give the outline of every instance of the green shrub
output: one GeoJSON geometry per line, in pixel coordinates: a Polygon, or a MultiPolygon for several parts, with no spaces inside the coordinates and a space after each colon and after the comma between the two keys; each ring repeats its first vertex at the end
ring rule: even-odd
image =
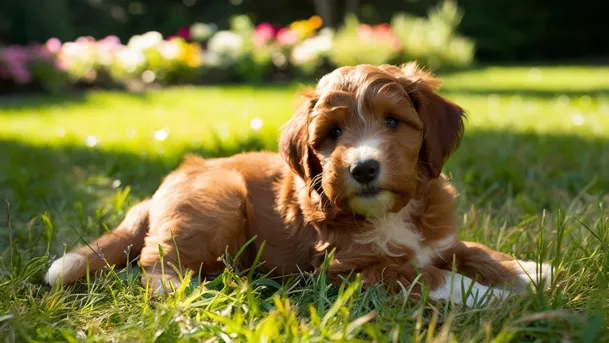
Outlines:
{"type": "Polygon", "coordinates": [[[456,30],[462,18],[462,13],[453,2],[447,1],[430,11],[427,18],[419,18],[404,14],[396,14],[391,22],[392,29],[400,40],[402,47],[402,59],[407,60],[416,60],[433,69],[444,67],[457,67],[466,66],[473,63],[475,44],[470,40],[457,34],[456,30]]]}
{"type": "Polygon", "coordinates": [[[370,64],[377,65],[394,61],[399,55],[400,50],[399,41],[387,24],[383,25],[371,26],[364,24],[360,24],[358,20],[355,16],[350,16],[346,18],[344,27],[338,30],[334,39],[334,45],[329,55],[330,61],[338,66],[362,64],[370,64]]]}

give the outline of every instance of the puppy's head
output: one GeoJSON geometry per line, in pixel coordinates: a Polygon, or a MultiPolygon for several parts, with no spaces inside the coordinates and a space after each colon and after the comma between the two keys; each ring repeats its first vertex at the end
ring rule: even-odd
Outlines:
{"type": "Polygon", "coordinates": [[[398,211],[407,204],[421,183],[439,176],[446,158],[458,147],[463,131],[463,109],[436,94],[440,82],[411,62],[402,68],[386,65],[379,66],[363,65],[340,68],[322,78],[313,92],[305,95],[305,101],[284,128],[280,140],[280,153],[290,166],[305,182],[311,192],[315,192],[340,210],[354,212],[370,217],[381,216],[388,212],[398,211]]]}

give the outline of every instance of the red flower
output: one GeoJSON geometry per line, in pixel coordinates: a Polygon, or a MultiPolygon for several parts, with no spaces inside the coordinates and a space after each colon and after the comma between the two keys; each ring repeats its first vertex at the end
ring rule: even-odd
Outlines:
{"type": "Polygon", "coordinates": [[[390,25],[386,23],[384,23],[376,26],[375,25],[375,30],[380,33],[387,33],[392,34],[392,29],[390,25]]]}
{"type": "Polygon", "coordinates": [[[181,37],[186,40],[190,40],[191,37],[190,26],[185,26],[178,31],[177,36],[181,37]]]}

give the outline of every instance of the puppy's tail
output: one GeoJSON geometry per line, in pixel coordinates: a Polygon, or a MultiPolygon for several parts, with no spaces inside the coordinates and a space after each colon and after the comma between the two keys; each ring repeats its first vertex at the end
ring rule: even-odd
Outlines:
{"type": "Polygon", "coordinates": [[[144,240],[149,228],[149,212],[150,200],[148,199],[137,204],[129,210],[124,220],[112,231],[85,245],[73,249],[62,257],[54,261],[45,275],[45,281],[51,285],[59,283],[68,284],[84,277],[87,271],[87,262],[91,272],[97,271],[108,265],[124,266],[127,261],[126,251],[129,253],[129,260],[135,259],[139,254],[144,244],[144,240]]]}

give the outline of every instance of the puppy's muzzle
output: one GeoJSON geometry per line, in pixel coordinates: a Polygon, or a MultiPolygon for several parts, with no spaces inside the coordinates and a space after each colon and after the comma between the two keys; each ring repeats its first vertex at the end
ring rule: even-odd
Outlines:
{"type": "Polygon", "coordinates": [[[350,167],[350,174],[359,184],[364,185],[368,185],[376,180],[378,177],[380,169],[380,163],[372,158],[367,160],[358,162],[354,164],[350,167]]]}

